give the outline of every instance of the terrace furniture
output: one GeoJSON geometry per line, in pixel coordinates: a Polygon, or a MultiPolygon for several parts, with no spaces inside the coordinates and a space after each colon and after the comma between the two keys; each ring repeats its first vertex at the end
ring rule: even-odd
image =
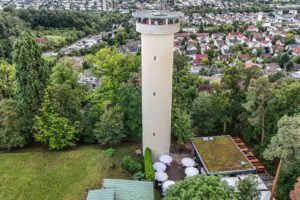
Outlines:
{"type": "Polygon", "coordinates": [[[160,160],[161,162],[166,164],[170,166],[170,164],[171,164],[173,160],[171,156],[166,154],[165,155],[161,155],[159,158],[159,162],[160,160]]]}
{"type": "Polygon", "coordinates": [[[167,180],[168,179],[168,175],[164,172],[155,172],[155,180],[157,180],[159,182],[163,182],[167,180]]]}
{"type": "Polygon", "coordinates": [[[162,183],[162,188],[164,194],[166,191],[170,186],[175,184],[175,182],[170,180],[168,180],[162,183]]]}
{"type": "Polygon", "coordinates": [[[193,167],[197,164],[196,163],[193,159],[189,158],[183,158],[181,161],[182,165],[185,167],[193,167]]]}
{"type": "Polygon", "coordinates": [[[197,168],[193,167],[189,167],[185,169],[185,173],[188,177],[193,176],[195,176],[199,174],[199,170],[197,168]]]}
{"type": "Polygon", "coordinates": [[[166,164],[165,164],[161,162],[155,162],[153,165],[154,170],[158,172],[165,172],[167,167],[166,164]]]}

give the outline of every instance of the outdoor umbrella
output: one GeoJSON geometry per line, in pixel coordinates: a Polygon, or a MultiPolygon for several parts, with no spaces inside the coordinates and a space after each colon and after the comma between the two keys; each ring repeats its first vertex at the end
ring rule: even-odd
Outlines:
{"type": "Polygon", "coordinates": [[[183,158],[181,161],[182,165],[185,167],[192,167],[196,165],[194,164],[196,164],[194,160],[190,158],[183,158]]]}
{"type": "Polygon", "coordinates": [[[167,155],[162,155],[159,157],[159,161],[161,161],[161,162],[166,164],[169,165],[171,164],[172,160],[173,160],[171,156],[167,155]]]}
{"type": "Polygon", "coordinates": [[[168,175],[164,172],[155,172],[155,180],[160,181],[158,182],[163,182],[167,180],[168,179],[168,175]]]}
{"type": "Polygon", "coordinates": [[[189,167],[185,169],[185,174],[188,176],[194,176],[199,174],[199,172],[197,168],[193,167],[189,167]]]}
{"type": "Polygon", "coordinates": [[[160,162],[155,162],[153,165],[154,170],[158,172],[164,172],[166,169],[166,165],[164,163],[160,162]]]}
{"type": "Polygon", "coordinates": [[[175,182],[170,180],[166,180],[168,181],[165,181],[162,185],[163,192],[165,192],[171,185],[175,184],[175,182]]]}

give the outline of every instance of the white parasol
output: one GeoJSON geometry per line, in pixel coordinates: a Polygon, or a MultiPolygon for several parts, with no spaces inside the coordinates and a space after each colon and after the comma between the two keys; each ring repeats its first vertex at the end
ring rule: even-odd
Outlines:
{"type": "Polygon", "coordinates": [[[163,182],[167,180],[168,179],[168,175],[164,172],[155,172],[155,180],[160,181],[158,182],[163,182]]]}
{"type": "Polygon", "coordinates": [[[189,158],[183,158],[181,161],[182,165],[185,167],[194,167],[196,163],[195,162],[193,159],[189,158]]]}
{"type": "Polygon", "coordinates": [[[153,165],[154,170],[158,172],[164,172],[166,169],[166,165],[164,163],[160,162],[155,162],[153,165]]]}
{"type": "Polygon", "coordinates": [[[161,162],[166,164],[169,165],[170,165],[173,159],[172,158],[170,155],[162,155],[159,157],[159,161],[161,161],[161,162]]]}
{"type": "Polygon", "coordinates": [[[170,186],[175,184],[175,182],[170,180],[165,181],[162,185],[162,189],[164,193],[170,186]]]}
{"type": "Polygon", "coordinates": [[[199,172],[197,168],[193,167],[189,167],[185,169],[185,174],[188,176],[194,176],[199,174],[199,172]]]}

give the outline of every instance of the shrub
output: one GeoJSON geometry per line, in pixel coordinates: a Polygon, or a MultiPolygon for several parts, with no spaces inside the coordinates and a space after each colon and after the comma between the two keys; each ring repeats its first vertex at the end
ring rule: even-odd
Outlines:
{"type": "Polygon", "coordinates": [[[124,158],[123,156],[122,162],[122,166],[128,171],[133,174],[142,170],[142,165],[138,162],[134,160],[131,156],[125,156],[124,158]]]}
{"type": "Polygon", "coordinates": [[[116,151],[115,149],[111,148],[110,148],[105,151],[105,155],[109,157],[113,157],[116,151]]]}
{"type": "Polygon", "coordinates": [[[152,153],[150,149],[150,148],[147,147],[145,150],[144,157],[144,162],[145,170],[146,180],[150,181],[154,181],[154,174],[155,174],[152,161],[152,153]]]}
{"type": "Polygon", "coordinates": [[[133,180],[136,180],[141,181],[145,180],[145,174],[143,172],[139,171],[140,172],[136,172],[133,176],[133,180]]]}

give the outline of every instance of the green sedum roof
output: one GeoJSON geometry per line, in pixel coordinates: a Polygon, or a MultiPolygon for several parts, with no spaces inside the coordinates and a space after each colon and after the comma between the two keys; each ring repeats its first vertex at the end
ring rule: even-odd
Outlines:
{"type": "Polygon", "coordinates": [[[111,188],[110,189],[106,189],[90,190],[88,193],[87,200],[114,200],[115,192],[115,190],[111,188]]]}
{"type": "Polygon", "coordinates": [[[152,182],[142,181],[123,180],[117,179],[104,179],[103,187],[106,189],[112,189],[112,187],[115,191],[115,200],[154,200],[153,184],[152,182]]]}

